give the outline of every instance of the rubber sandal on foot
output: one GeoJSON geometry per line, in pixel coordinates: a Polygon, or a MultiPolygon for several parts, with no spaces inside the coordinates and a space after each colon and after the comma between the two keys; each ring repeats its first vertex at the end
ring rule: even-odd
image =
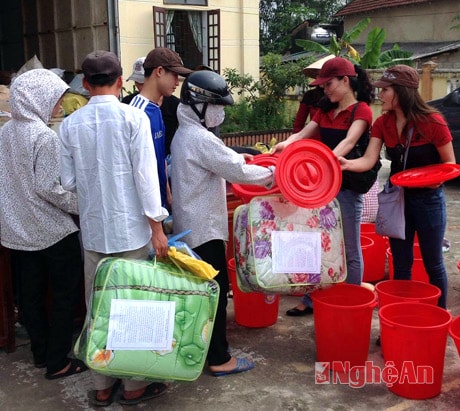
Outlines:
{"type": "Polygon", "coordinates": [[[51,374],[47,373],[45,374],[45,378],[49,380],[53,380],[67,377],[72,375],[81,373],[87,370],[88,368],[81,360],[75,359],[71,359],[69,369],[65,372],[61,373],[57,373],[51,374]]]}
{"type": "Polygon", "coordinates": [[[118,400],[118,403],[122,405],[135,405],[143,401],[149,400],[158,397],[162,395],[166,392],[167,388],[166,384],[154,382],[146,387],[144,393],[140,396],[136,398],[131,399],[127,399],[123,397],[118,400]]]}
{"type": "Polygon", "coordinates": [[[93,390],[88,392],[88,396],[90,405],[98,407],[105,407],[110,406],[113,402],[117,394],[119,388],[121,384],[121,380],[118,380],[113,384],[111,393],[109,397],[105,400],[98,400],[97,397],[97,390],[93,390]]]}
{"type": "Polygon", "coordinates": [[[248,371],[254,368],[255,367],[255,363],[250,359],[246,358],[237,358],[237,366],[231,370],[225,371],[212,372],[213,375],[217,377],[229,375],[243,372],[248,371]]]}

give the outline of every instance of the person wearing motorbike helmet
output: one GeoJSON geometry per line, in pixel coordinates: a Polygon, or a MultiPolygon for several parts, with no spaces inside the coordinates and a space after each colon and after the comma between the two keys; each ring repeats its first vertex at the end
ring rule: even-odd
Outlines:
{"type": "Polygon", "coordinates": [[[215,279],[220,287],[219,301],[207,358],[209,369],[213,375],[220,376],[247,371],[254,367],[254,361],[248,356],[233,357],[230,352],[226,334],[227,304],[227,296],[229,289],[226,258],[226,242],[229,238],[226,196],[226,182],[258,185],[270,188],[274,183],[274,169],[255,165],[246,164],[244,157],[225,145],[223,141],[209,130],[222,124],[225,117],[225,106],[232,105],[234,101],[225,81],[219,74],[209,70],[194,71],[185,79],[181,89],[181,100],[177,112],[179,126],[171,143],[172,165],[171,171],[173,225],[175,233],[191,230],[184,240],[203,260],[211,264],[219,272],[215,279]]]}

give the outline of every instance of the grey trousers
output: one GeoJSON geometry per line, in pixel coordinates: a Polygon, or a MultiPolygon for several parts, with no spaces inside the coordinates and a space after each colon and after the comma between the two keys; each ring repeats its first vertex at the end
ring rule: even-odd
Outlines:
{"type": "MultiPolygon", "coordinates": [[[[89,307],[91,296],[92,286],[94,281],[97,265],[104,257],[116,257],[143,260],[147,260],[149,255],[150,247],[151,249],[150,243],[141,248],[136,250],[110,254],[106,254],[85,250],[84,253],[85,290],[86,306],[89,307]]],[[[103,390],[112,386],[116,382],[116,378],[108,376],[92,371],[92,377],[95,390],[103,390]]],[[[151,381],[127,379],[123,381],[125,391],[132,391],[140,389],[150,384],[151,381]]]]}

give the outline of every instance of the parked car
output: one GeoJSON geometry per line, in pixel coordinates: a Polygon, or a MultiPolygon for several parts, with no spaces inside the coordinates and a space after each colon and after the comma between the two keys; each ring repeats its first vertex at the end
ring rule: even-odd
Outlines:
{"type": "Polygon", "coordinates": [[[320,26],[316,25],[312,27],[311,26],[311,30],[309,34],[311,42],[312,41],[314,41],[321,44],[329,44],[332,36],[332,32],[320,26]]]}
{"type": "Polygon", "coordinates": [[[453,91],[444,97],[439,99],[428,101],[428,103],[439,110],[444,116],[449,126],[449,128],[453,137],[453,145],[457,163],[460,164],[460,88],[458,88],[453,91]]]}

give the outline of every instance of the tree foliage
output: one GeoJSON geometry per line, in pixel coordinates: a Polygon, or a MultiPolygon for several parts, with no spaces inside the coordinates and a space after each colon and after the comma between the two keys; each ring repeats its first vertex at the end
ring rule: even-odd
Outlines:
{"type": "Polygon", "coordinates": [[[260,0],[259,4],[260,20],[260,51],[262,56],[270,52],[275,53],[282,54],[285,50],[290,48],[292,40],[292,30],[297,26],[307,20],[319,22],[323,22],[330,21],[333,15],[342,7],[344,2],[341,0],[311,0],[307,1],[291,0],[278,1],[260,0]]]}
{"type": "Polygon", "coordinates": [[[311,62],[304,59],[283,63],[281,54],[269,53],[261,58],[261,72],[260,79],[255,81],[251,75],[238,73],[235,69],[224,69],[224,76],[232,93],[242,96],[239,102],[234,105],[226,108],[226,121],[222,128],[223,132],[250,130],[279,129],[285,127],[292,127],[292,119],[286,117],[286,106],[284,102],[284,97],[289,89],[296,86],[307,87],[307,79],[302,73],[302,69],[311,62]]]}

